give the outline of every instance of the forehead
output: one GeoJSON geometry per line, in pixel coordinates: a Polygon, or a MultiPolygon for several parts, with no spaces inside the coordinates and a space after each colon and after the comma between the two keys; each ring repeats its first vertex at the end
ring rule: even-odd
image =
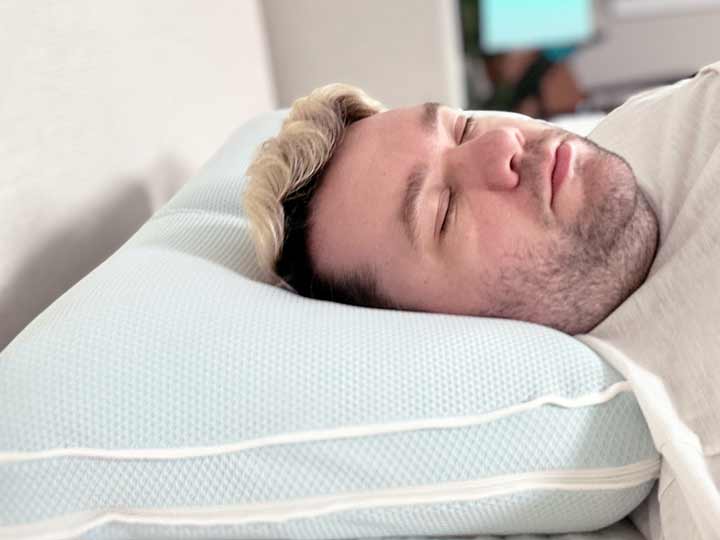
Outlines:
{"type": "MultiPolygon", "coordinates": [[[[357,175],[359,168],[374,165],[385,168],[388,164],[386,159],[410,156],[417,159],[422,155],[416,145],[423,140],[421,136],[430,126],[430,117],[435,118],[435,109],[426,105],[435,105],[438,110],[437,116],[440,122],[454,116],[456,110],[440,104],[426,103],[426,104],[387,110],[351,124],[346,130],[342,141],[334,153],[327,170],[334,169],[336,173],[341,173],[347,177],[357,175]],[[404,144],[410,141],[414,144],[404,144]]],[[[473,115],[482,118],[484,123],[489,124],[525,123],[529,120],[539,123],[541,122],[518,113],[499,111],[472,111],[473,115]]]]}
{"type": "Polygon", "coordinates": [[[361,148],[368,149],[373,148],[378,150],[383,147],[382,142],[394,139],[397,135],[398,130],[403,132],[418,129],[423,107],[421,104],[416,106],[387,110],[355,122],[346,129],[342,142],[336,150],[333,161],[338,164],[351,160],[365,160],[368,156],[356,151],[361,148]]]}
{"type": "MultiPolygon", "coordinates": [[[[416,105],[382,112],[354,123],[348,127],[326,169],[312,203],[309,248],[313,259],[321,271],[351,270],[370,265],[381,271],[388,267],[416,264],[422,258],[429,258],[430,254],[422,250],[415,251],[405,235],[400,216],[400,208],[409,174],[416,165],[434,154],[434,147],[442,143],[441,137],[430,134],[423,127],[423,105],[416,105]]],[[[483,117],[485,124],[524,122],[528,118],[514,113],[502,114],[492,113],[473,113],[483,117]]],[[[458,111],[441,105],[438,112],[439,133],[452,129],[458,111]]]]}
{"type": "Polygon", "coordinates": [[[422,106],[414,106],[382,112],[354,123],[348,129],[328,165],[313,201],[312,216],[313,225],[310,247],[319,268],[348,269],[371,263],[377,265],[403,255],[410,245],[404,247],[401,225],[396,219],[398,206],[402,197],[406,175],[415,162],[432,148],[433,139],[422,132],[420,125],[422,106]]]}

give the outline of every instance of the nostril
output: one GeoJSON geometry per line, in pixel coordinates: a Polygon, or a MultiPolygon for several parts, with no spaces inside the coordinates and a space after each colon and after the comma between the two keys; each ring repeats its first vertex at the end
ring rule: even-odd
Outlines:
{"type": "Polygon", "coordinates": [[[510,168],[512,172],[516,174],[516,179],[515,188],[520,182],[520,153],[515,153],[511,159],[510,164],[510,168]]]}

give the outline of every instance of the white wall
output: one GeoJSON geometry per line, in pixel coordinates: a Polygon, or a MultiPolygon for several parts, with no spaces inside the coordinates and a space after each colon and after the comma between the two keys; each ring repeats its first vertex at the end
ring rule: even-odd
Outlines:
{"type": "Polygon", "coordinates": [[[699,68],[720,59],[720,2],[715,2],[716,8],[698,7],[698,3],[678,1],[664,4],[672,5],[672,10],[660,10],[659,15],[647,10],[660,2],[637,3],[626,18],[620,15],[624,12],[611,9],[599,10],[601,30],[601,39],[595,44],[579,52],[572,57],[573,69],[582,85],[588,88],[647,80],[680,77],[693,74],[699,68]]]}
{"type": "Polygon", "coordinates": [[[391,108],[430,100],[461,108],[466,102],[461,40],[456,0],[264,0],[262,4],[269,36],[279,105],[288,107],[293,100],[307,94],[314,88],[333,82],[343,82],[359,86],[391,108]]]}
{"type": "Polygon", "coordinates": [[[261,14],[256,0],[120,0],[114,1],[74,0],[31,2],[21,0],[1,0],[0,9],[0,349],[41,310],[114,251],[208,159],[236,126],[249,117],[275,107],[275,98],[261,14]]]}

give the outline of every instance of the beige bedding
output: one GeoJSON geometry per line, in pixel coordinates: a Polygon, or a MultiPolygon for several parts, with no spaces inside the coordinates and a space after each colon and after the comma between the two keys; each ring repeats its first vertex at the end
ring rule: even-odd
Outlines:
{"type": "Polygon", "coordinates": [[[628,159],[659,218],[661,243],[645,283],[588,335],[577,336],[623,374],[631,384],[663,460],[659,485],[631,517],[648,540],[720,540],[720,380],[720,174],[720,61],[702,69],[694,78],[637,95],[605,118],[588,137],[628,159]]]}

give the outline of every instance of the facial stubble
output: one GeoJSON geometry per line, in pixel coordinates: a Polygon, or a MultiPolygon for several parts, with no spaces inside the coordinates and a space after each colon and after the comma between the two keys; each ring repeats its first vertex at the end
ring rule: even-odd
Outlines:
{"type": "MultiPolygon", "coordinates": [[[[552,327],[570,334],[587,333],[605,318],[640,286],[647,276],[656,252],[658,239],[657,219],[646,197],[638,185],[630,164],[621,156],[597,145],[593,141],[567,134],[565,138],[571,138],[588,151],[584,153],[587,157],[576,167],[574,182],[582,182],[582,206],[571,223],[555,223],[555,233],[552,229],[553,221],[546,216],[543,220],[553,240],[541,246],[524,246],[509,253],[500,264],[494,289],[492,316],[530,321],[552,327]]],[[[539,159],[531,159],[533,152],[538,152],[544,141],[540,140],[527,147],[527,168],[521,170],[521,175],[543,174],[538,168],[539,159]]],[[[534,193],[535,198],[540,199],[540,193],[534,193]]]]}

